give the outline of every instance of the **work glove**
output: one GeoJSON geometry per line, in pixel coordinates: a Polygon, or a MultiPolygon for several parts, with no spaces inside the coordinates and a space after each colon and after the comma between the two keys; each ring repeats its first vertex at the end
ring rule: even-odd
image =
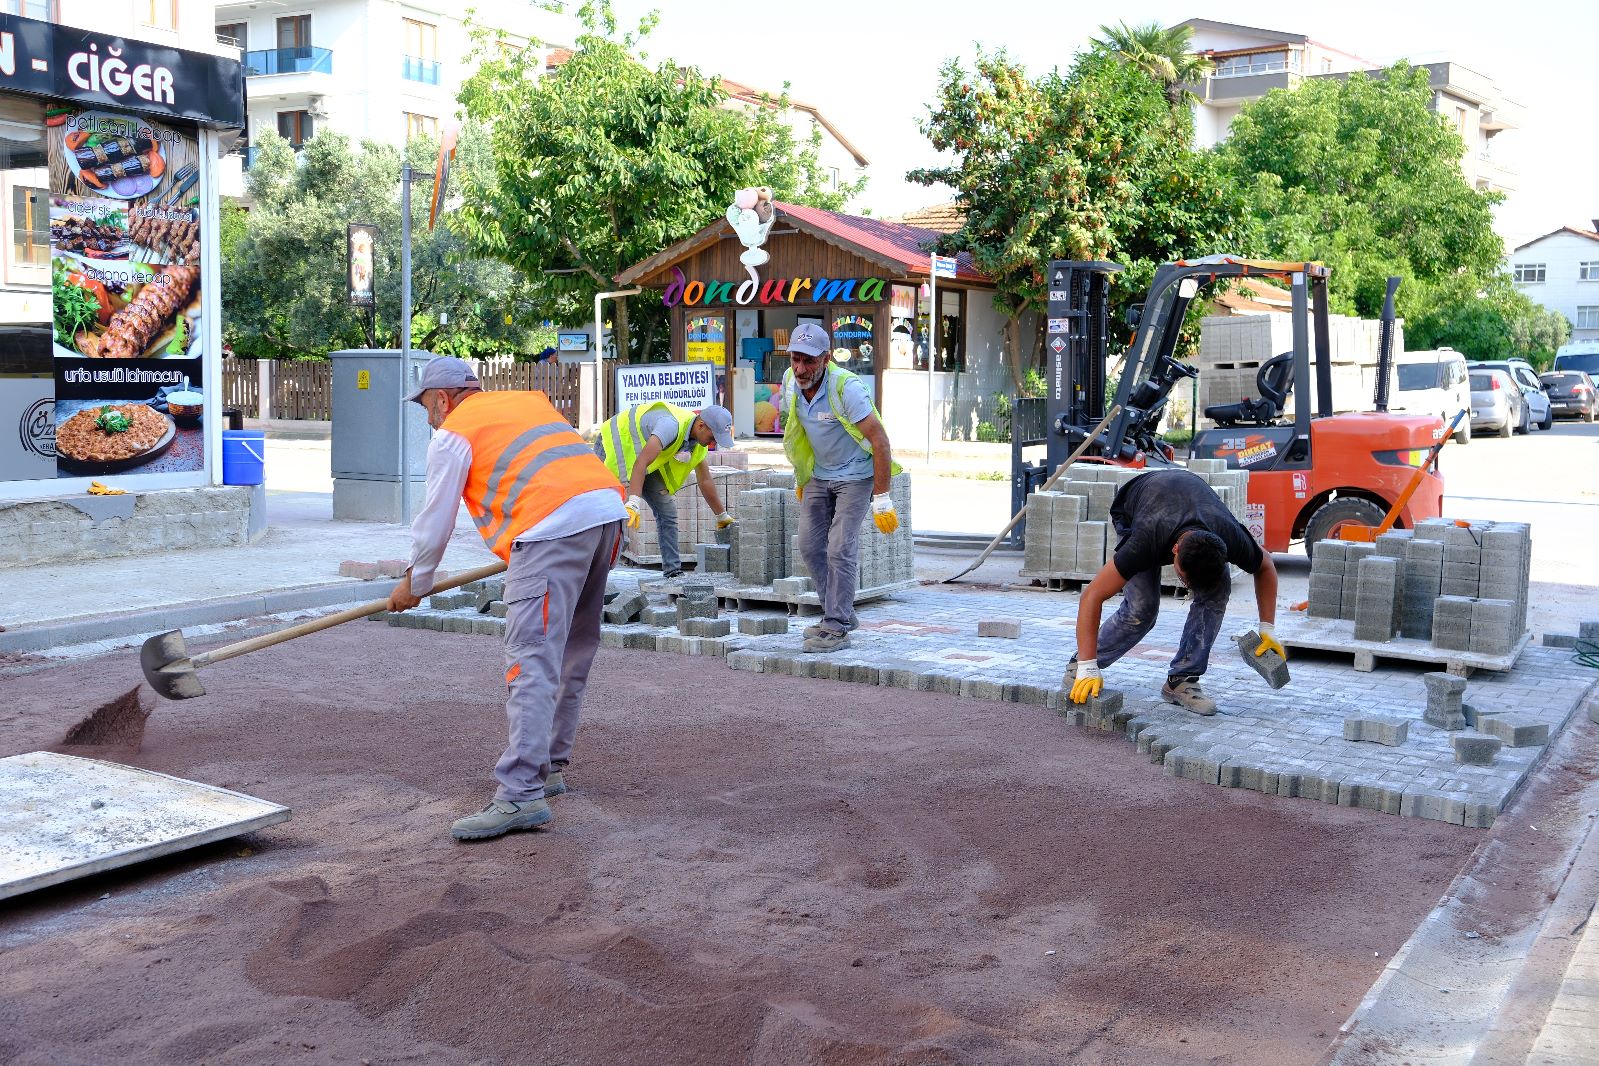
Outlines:
{"type": "Polygon", "coordinates": [[[798,484],[796,487],[796,500],[802,502],[804,488],[803,484],[798,484]]]}
{"type": "Polygon", "coordinates": [[[626,526],[631,529],[637,529],[640,525],[645,503],[641,497],[635,495],[628,498],[625,505],[628,515],[626,526]]]}
{"type": "Polygon", "coordinates": [[[91,495],[118,495],[125,494],[125,490],[112,488],[97,480],[94,480],[87,491],[91,495]]]}
{"type": "Polygon", "coordinates": [[[898,529],[899,522],[893,501],[889,493],[883,493],[872,497],[871,506],[873,520],[879,532],[885,534],[891,534],[898,529]]]}
{"type": "Polygon", "coordinates": [[[1081,704],[1101,694],[1103,687],[1103,677],[1096,660],[1080,660],[1077,666],[1076,679],[1071,687],[1070,696],[1073,703],[1081,704]]]}
{"type": "Polygon", "coordinates": [[[1261,657],[1268,651],[1274,652],[1280,656],[1286,661],[1287,657],[1285,649],[1275,636],[1273,623],[1261,621],[1258,625],[1258,632],[1261,639],[1254,653],[1255,657],[1261,657]]]}
{"type": "Polygon", "coordinates": [[[735,519],[731,512],[725,510],[716,516],[716,529],[722,529],[734,524],[735,519]]]}

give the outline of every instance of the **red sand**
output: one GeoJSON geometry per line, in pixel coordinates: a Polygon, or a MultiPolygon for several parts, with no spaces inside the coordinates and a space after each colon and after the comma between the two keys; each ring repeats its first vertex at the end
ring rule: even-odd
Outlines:
{"type": "MultiPolygon", "coordinates": [[[[567,795],[550,830],[464,846],[448,838],[449,821],[486,803],[504,731],[498,645],[489,639],[358,624],[206,669],[207,698],[157,706],[135,764],[245,791],[294,807],[293,821],[238,841],[17,900],[0,917],[0,1061],[37,1064],[169,1062],[248,1063],[937,1063],[1311,1064],[1480,839],[1470,830],[1170,780],[1121,739],[1088,734],[1040,708],[729,670],[713,659],[602,651],[567,795]]],[[[52,746],[74,720],[139,676],[135,654],[129,653],[4,679],[0,755],[52,746]]]]}

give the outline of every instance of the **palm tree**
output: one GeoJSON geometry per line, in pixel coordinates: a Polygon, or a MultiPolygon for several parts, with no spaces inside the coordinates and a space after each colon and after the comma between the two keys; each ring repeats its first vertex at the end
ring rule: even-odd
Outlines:
{"type": "Polygon", "coordinates": [[[1134,27],[1123,20],[1115,26],[1100,26],[1102,37],[1093,41],[1094,47],[1144,71],[1161,84],[1174,108],[1190,93],[1185,85],[1199,82],[1211,69],[1210,61],[1190,50],[1192,28],[1185,26],[1162,27],[1157,21],[1134,27]]]}

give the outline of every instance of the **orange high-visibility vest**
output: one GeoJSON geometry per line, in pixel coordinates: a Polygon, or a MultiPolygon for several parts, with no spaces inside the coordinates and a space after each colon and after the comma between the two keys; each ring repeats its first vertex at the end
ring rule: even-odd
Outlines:
{"type": "Polygon", "coordinates": [[[615,477],[540,391],[480,392],[469,396],[447,416],[441,428],[459,434],[471,444],[472,462],[462,497],[477,528],[492,552],[508,562],[513,541],[571,499],[598,488],[623,493],[615,477]]]}

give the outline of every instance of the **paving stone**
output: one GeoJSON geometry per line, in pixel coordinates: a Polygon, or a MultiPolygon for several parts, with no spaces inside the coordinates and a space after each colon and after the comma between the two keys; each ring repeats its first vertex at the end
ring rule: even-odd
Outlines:
{"type": "Polygon", "coordinates": [[[764,672],[764,654],[751,651],[738,651],[727,655],[728,666],[735,670],[760,673],[764,672]]]}
{"type": "Polygon", "coordinates": [[[366,581],[375,580],[383,575],[379,563],[353,560],[343,560],[339,565],[338,572],[340,576],[354,578],[366,581]]]}
{"type": "Polygon", "coordinates": [[[657,627],[676,626],[678,618],[677,611],[672,607],[661,605],[652,605],[644,608],[640,613],[639,620],[645,624],[657,627]]]}
{"type": "Polygon", "coordinates": [[[1423,675],[1423,680],[1427,694],[1427,702],[1423,720],[1428,724],[1444,730],[1458,730],[1467,727],[1462,707],[1466,682],[1464,678],[1441,672],[1431,672],[1423,675]]]}
{"type": "Polygon", "coordinates": [[[797,597],[814,590],[814,581],[808,577],[786,577],[772,581],[772,587],[775,594],[781,597],[797,597]]]}
{"type": "Polygon", "coordinates": [[[1219,783],[1221,762],[1214,757],[1206,754],[1187,752],[1180,747],[1168,751],[1162,760],[1163,770],[1165,775],[1214,785],[1219,783]]]}
{"type": "Polygon", "coordinates": [[[1290,679],[1286,660],[1274,651],[1268,650],[1264,655],[1258,656],[1254,654],[1261,638],[1257,631],[1252,630],[1234,637],[1243,661],[1260,675],[1274,691],[1287,685],[1290,679]]]}
{"type": "Polygon", "coordinates": [[[1359,807],[1393,815],[1400,815],[1403,798],[1403,790],[1382,784],[1367,782],[1344,782],[1339,785],[1338,802],[1340,806],[1359,807]]]}
{"type": "Polygon", "coordinates": [[[678,625],[683,635],[694,637],[720,637],[728,635],[731,631],[732,624],[730,619],[724,618],[709,618],[696,617],[685,619],[678,625]]]}
{"type": "Polygon", "coordinates": [[[1466,804],[1458,795],[1425,789],[1406,789],[1402,796],[1400,812],[1401,817],[1414,817],[1460,825],[1464,824],[1466,804]]]}
{"type": "Polygon", "coordinates": [[[1392,747],[1403,745],[1408,737],[1409,722],[1403,719],[1371,715],[1344,718],[1344,740],[1354,742],[1370,742],[1392,747]]]}
{"type": "Polygon", "coordinates": [[[1452,743],[1457,763],[1484,766],[1493,764],[1502,745],[1502,741],[1496,736],[1480,736],[1466,735],[1452,737],[1452,743]]]}
{"type": "Polygon", "coordinates": [[[648,604],[646,596],[640,591],[636,590],[630,592],[623,592],[604,607],[604,620],[613,624],[625,624],[635,621],[648,604]]]}
{"type": "Polygon", "coordinates": [[[1534,721],[1517,714],[1495,714],[1482,716],[1476,728],[1485,734],[1498,738],[1506,746],[1513,748],[1533,747],[1547,745],[1549,737],[1549,727],[1547,723],[1534,721]]]}
{"type": "Polygon", "coordinates": [[[1013,639],[1019,639],[1021,635],[1021,622],[1013,620],[983,620],[978,623],[978,637],[993,637],[1013,639]]]}
{"type": "Polygon", "coordinates": [[[743,614],[738,617],[738,630],[741,634],[756,635],[786,634],[789,630],[789,618],[785,615],[761,615],[743,614]]]}
{"type": "Polygon", "coordinates": [[[623,648],[637,650],[656,650],[658,634],[647,630],[630,630],[623,633],[623,648]]]}

